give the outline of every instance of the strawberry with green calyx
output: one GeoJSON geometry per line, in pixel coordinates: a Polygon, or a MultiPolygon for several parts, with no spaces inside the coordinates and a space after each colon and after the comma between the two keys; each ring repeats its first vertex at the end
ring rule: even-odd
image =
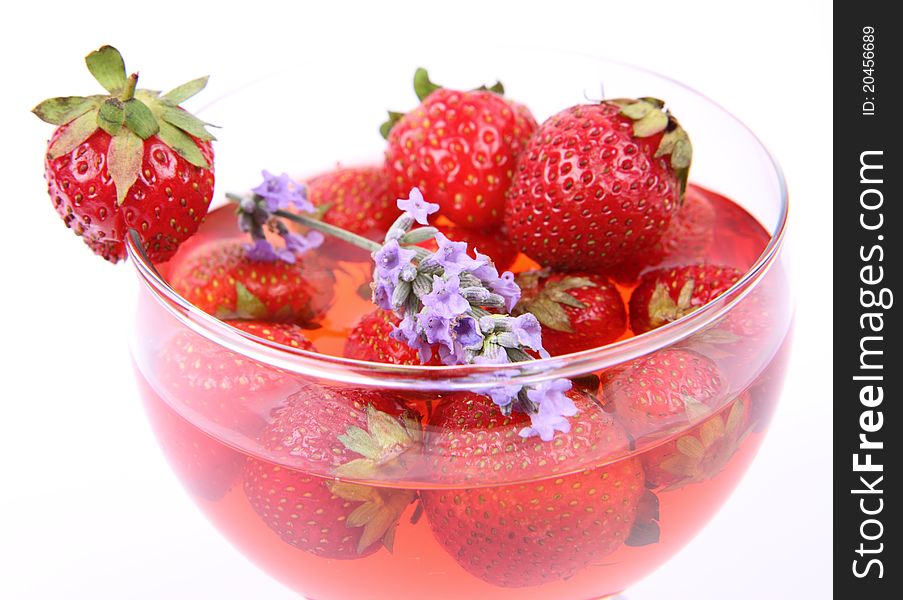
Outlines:
{"type": "Polygon", "coordinates": [[[417,187],[441,207],[441,213],[459,226],[486,229],[503,223],[504,197],[514,173],[515,161],[538,125],[527,107],[503,97],[504,90],[500,84],[469,91],[450,90],[432,83],[424,69],[417,69],[414,80],[414,87],[421,105],[406,114],[390,113],[390,120],[380,129],[388,141],[385,164],[392,176],[392,190],[399,198],[405,196],[412,187],[417,187]]]}
{"type": "Polygon", "coordinates": [[[640,334],[674,321],[696,310],[711,301],[731,287],[743,274],[739,271],[729,267],[707,264],[687,266],[655,270],[644,275],[632,293],[629,304],[631,328],[635,334],[640,334]]]}
{"type": "Polygon", "coordinates": [[[605,100],[597,104],[574,106],[558,113],[542,124],[520,155],[515,176],[507,196],[505,222],[520,250],[542,265],[564,271],[605,269],[632,260],[634,255],[651,247],[660,240],[681,203],[686,186],[692,151],[688,136],[659,99],[643,98],[638,100],[605,100]]]}
{"type": "Polygon", "coordinates": [[[323,388],[311,385],[294,396],[260,438],[273,462],[249,458],[244,475],[244,490],[252,507],[266,525],[290,545],[319,556],[337,559],[358,559],[377,552],[381,546],[392,549],[395,529],[402,513],[417,496],[413,490],[378,487],[344,481],[340,479],[374,479],[399,476],[410,468],[408,461],[419,456],[422,446],[419,419],[387,392],[323,388]],[[327,479],[280,466],[300,463],[303,469],[333,473],[339,480],[327,479]]]}
{"type": "Polygon", "coordinates": [[[173,266],[169,280],[173,288],[190,302],[202,310],[223,319],[240,319],[294,322],[309,326],[323,316],[333,301],[335,277],[332,272],[320,266],[314,257],[299,257],[292,262],[252,260],[241,243],[228,240],[218,240],[193,248],[190,254],[180,258],[173,266]]]}
{"type": "Polygon", "coordinates": [[[67,225],[97,254],[112,262],[123,259],[125,236],[129,229],[135,229],[150,260],[160,262],[171,257],[181,243],[194,234],[206,214],[214,190],[212,135],[206,130],[206,124],[178,106],[203,89],[208,78],[196,79],[165,93],[136,88],[138,74],[127,75],[121,55],[114,47],[105,46],[85,57],[88,69],[109,94],[83,97],[60,97],[46,100],[33,109],[34,114],[46,122],[58,126],[49,143],[45,163],[45,176],[54,206],[67,225]]]}
{"type": "Polygon", "coordinates": [[[588,273],[564,274],[544,270],[521,273],[516,277],[522,292],[522,296],[513,314],[532,313],[543,326],[543,340],[546,350],[553,356],[580,351],[601,346],[618,339],[625,332],[627,316],[623,300],[617,289],[605,276],[588,273]]]}

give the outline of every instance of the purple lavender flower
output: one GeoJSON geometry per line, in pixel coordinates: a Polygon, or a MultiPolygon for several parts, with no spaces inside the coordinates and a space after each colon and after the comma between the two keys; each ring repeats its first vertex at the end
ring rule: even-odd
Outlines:
{"type": "Polygon", "coordinates": [[[394,306],[392,304],[392,297],[395,290],[395,286],[390,280],[384,279],[377,279],[374,283],[372,298],[373,303],[385,310],[394,310],[394,306]]]}
{"type": "Polygon", "coordinates": [[[465,347],[470,348],[482,343],[484,338],[479,328],[477,320],[469,316],[462,316],[456,320],[453,331],[456,341],[465,347]]]}
{"type": "Polygon", "coordinates": [[[428,215],[435,213],[439,210],[439,205],[425,201],[422,194],[418,188],[414,187],[410,191],[408,199],[397,199],[397,207],[407,213],[416,222],[422,225],[428,225],[428,215]]]}
{"type": "Polygon", "coordinates": [[[437,232],[435,237],[438,247],[438,249],[433,256],[433,260],[444,269],[446,275],[458,275],[463,272],[470,272],[475,270],[484,265],[483,261],[472,258],[467,255],[467,246],[466,242],[456,242],[449,240],[442,232],[437,232]]]}
{"type": "Polygon", "coordinates": [[[542,341],[542,333],[541,326],[537,318],[531,313],[526,313],[510,320],[511,330],[515,335],[521,346],[537,351],[543,358],[547,358],[551,355],[543,348],[542,341]]]}
{"type": "Polygon", "coordinates": [[[505,299],[505,303],[506,311],[510,313],[515,307],[521,296],[521,290],[515,280],[514,274],[507,270],[499,277],[492,281],[486,282],[487,286],[492,292],[501,296],[505,299]]]}
{"type": "Polygon", "coordinates": [[[522,388],[518,385],[508,385],[489,389],[484,392],[494,401],[492,402],[501,407],[507,407],[513,402],[522,388]]]}
{"type": "Polygon", "coordinates": [[[455,274],[444,279],[434,275],[432,291],[421,298],[423,305],[432,309],[435,313],[447,318],[452,319],[464,313],[470,309],[470,305],[461,293],[459,279],[455,274]]]}
{"type": "Polygon", "coordinates": [[[323,234],[317,231],[310,231],[305,235],[292,232],[285,232],[282,236],[285,242],[286,249],[295,254],[302,254],[323,244],[325,240],[323,234]]]}
{"type": "Polygon", "coordinates": [[[307,198],[305,185],[295,181],[286,173],[278,176],[274,176],[266,170],[262,170],[263,182],[251,191],[265,200],[267,209],[271,213],[293,206],[301,211],[313,213],[315,209],[307,198]]]}
{"type": "Polygon", "coordinates": [[[451,330],[451,319],[450,319],[439,314],[429,307],[425,307],[417,316],[417,322],[428,343],[433,344],[443,344],[448,350],[453,350],[453,340],[451,330]]]}
{"type": "Polygon", "coordinates": [[[251,245],[245,245],[245,252],[248,259],[261,262],[273,262],[277,260],[281,260],[290,264],[295,262],[296,258],[293,252],[286,249],[276,249],[264,238],[256,238],[251,245]]]}
{"type": "Polygon", "coordinates": [[[578,411],[574,403],[565,393],[572,388],[572,383],[566,379],[558,379],[551,381],[543,382],[527,389],[526,393],[529,400],[538,406],[538,412],[529,414],[531,421],[531,427],[526,427],[519,432],[520,436],[525,437],[539,436],[543,441],[549,441],[553,438],[556,431],[566,433],[570,431],[570,424],[567,418],[576,415],[578,411]]]}
{"type": "Polygon", "coordinates": [[[396,283],[401,272],[411,261],[416,255],[416,251],[401,247],[396,240],[390,240],[383,245],[380,249],[373,254],[377,273],[380,278],[391,280],[396,283]]]}
{"type": "Polygon", "coordinates": [[[431,345],[424,340],[420,333],[415,319],[410,316],[406,316],[390,334],[390,337],[406,344],[417,351],[421,363],[426,364],[432,359],[432,350],[431,345]]]}

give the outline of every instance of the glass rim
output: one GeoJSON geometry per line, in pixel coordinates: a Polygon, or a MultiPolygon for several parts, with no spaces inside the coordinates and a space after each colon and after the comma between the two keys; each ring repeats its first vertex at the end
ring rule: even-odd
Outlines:
{"type": "Polygon", "coordinates": [[[741,127],[767,158],[779,187],[779,213],[768,243],[753,265],[724,293],[714,300],[685,316],[653,330],[600,347],[554,357],[504,365],[400,365],[367,361],[331,355],[280,345],[235,328],[194,306],[174,290],[150,261],[134,234],[126,236],[125,246],[140,282],[171,315],[197,333],[212,342],[260,363],[300,375],[346,384],[398,389],[459,391],[480,391],[507,384],[530,385],[553,379],[575,377],[602,370],[673,345],[721,318],[756,286],[775,262],[784,241],[788,218],[789,200],[785,177],[776,159],[754,132],[732,113],[696,90],[667,76],[622,62],[598,57],[590,58],[640,72],[670,83],[707,102],[741,127]]]}

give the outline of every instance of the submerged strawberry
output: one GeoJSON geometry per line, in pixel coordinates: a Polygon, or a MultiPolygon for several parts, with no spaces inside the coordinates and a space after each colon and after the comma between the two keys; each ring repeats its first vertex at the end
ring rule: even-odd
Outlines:
{"type": "Polygon", "coordinates": [[[376,553],[382,544],[391,550],[398,519],[415,497],[415,491],[348,483],[316,476],[280,465],[288,463],[318,472],[331,472],[340,477],[367,479],[404,470],[408,453],[420,453],[420,424],[412,413],[387,393],[348,389],[332,389],[310,385],[300,391],[260,437],[271,461],[249,458],[244,475],[244,491],[252,507],[266,525],[288,544],[321,557],[337,559],[356,559],[376,553]]]}
{"type": "Polygon", "coordinates": [[[730,288],[743,274],[737,270],[729,267],[705,264],[656,270],[645,274],[632,293],[629,305],[631,328],[635,334],[640,334],[678,319],[698,309],[730,288]]]}
{"type": "Polygon", "coordinates": [[[407,114],[390,113],[390,122],[383,127],[383,134],[387,135],[386,164],[392,175],[392,191],[400,198],[405,198],[412,187],[418,187],[427,198],[441,206],[440,213],[460,226],[483,229],[501,224],[504,210],[504,197],[513,177],[516,159],[537,126],[536,121],[526,107],[503,97],[504,91],[498,83],[490,89],[459,91],[440,87],[430,82],[425,70],[419,68],[415,76],[415,90],[422,104],[407,114]]]}
{"type": "Polygon", "coordinates": [[[725,382],[717,366],[706,357],[690,350],[675,348],[667,348],[605,372],[602,377],[602,389],[606,405],[612,407],[615,416],[627,429],[635,439],[687,425],[717,406],[724,394],[725,382]]]}
{"type": "Polygon", "coordinates": [[[745,392],[711,416],[673,440],[642,454],[643,464],[650,484],[671,489],[677,489],[691,483],[703,482],[717,476],[728,464],[750,432],[750,397],[745,392]]]}
{"type": "Polygon", "coordinates": [[[209,501],[215,501],[222,497],[238,479],[245,460],[245,456],[207,435],[173,410],[140,374],[137,379],[141,389],[147,415],[164,454],[176,475],[189,492],[209,501]]]}
{"type": "Polygon", "coordinates": [[[573,106],[555,115],[542,124],[518,160],[516,175],[507,196],[505,221],[515,242],[522,251],[542,265],[560,270],[581,271],[612,267],[629,260],[637,253],[648,249],[660,240],[682,200],[691,158],[691,146],[686,133],[658,99],[644,98],[639,100],[607,100],[598,104],[573,106]]]}
{"type": "Polygon", "coordinates": [[[625,332],[627,317],[623,300],[617,289],[605,276],[588,273],[561,274],[544,270],[519,274],[517,279],[522,291],[522,297],[515,309],[515,314],[529,312],[535,315],[543,327],[543,343],[546,350],[553,356],[599,347],[617,339],[625,332]]]}
{"type": "Polygon", "coordinates": [[[335,276],[320,265],[313,256],[298,257],[292,264],[282,261],[264,262],[249,259],[242,244],[234,241],[220,240],[201,245],[174,264],[169,281],[173,288],[190,302],[202,310],[223,319],[244,319],[293,322],[307,325],[322,317],[333,301],[335,276]]]}
{"type": "Polygon", "coordinates": [[[114,263],[125,257],[124,239],[130,229],[135,230],[149,258],[155,262],[165,261],[173,255],[180,244],[194,234],[207,212],[214,186],[212,136],[205,128],[206,124],[181,108],[180,104],[203,89],[207,78],[194,80],[165,93],[136,89],[138,74],[127,76],[122,57],[116,49],[105,46],[85,57],[89,70],[110,95],[53,98],[40,103],[33,111],[42,120],[58,126],[49,142],[45,163],[45,177],[54,207],[66,224],[97,254],[114,263]]]}
{"type": "Polygon", "coordinates": [[[586,395],[572,390],[569,394],[581,413],[572,419],[571,432],[557,435],[553,444],[520,437],[519,432],[530,420],[521,412],[504,417],[490,399],[472,393],[446,399],[430,418],[426,446],[439,474],[446,464],[456,479],[468,472],[500,481],[518,479],[535,480],[531,483],[445,490],[423,490],[420,497],[435,538],[464,569],[484,581],[503,587],[531,586],[564,579],[597,562],[624,544],[630,534],[645,487],[644,473],[638,458],[626,458],[603,467],[536,481],[537,465],[554,464],[553,470],[567,470],[585,461],[588,455],[601,456],[627,448],[628,438],[624,429],[586,395]]]}
{"type": "MultiPolygon", "coordinates": [[[[198,417],[229,432],[235,432],[246,435],[255,435],[263,429],[270,412],[284,403],[286,398],[298,388],[299,381],[282,371],[263,365],[227,349],[192,332],[182,331],[175,335],[160,354],[157,378],[161,387],[173,400],[198,417]]],[[[291,324],[273,324],[250,321],[230,321],[229,324],[255,335],[287,346],[310,350],[312,346],[298,326],[291,324]]]]}

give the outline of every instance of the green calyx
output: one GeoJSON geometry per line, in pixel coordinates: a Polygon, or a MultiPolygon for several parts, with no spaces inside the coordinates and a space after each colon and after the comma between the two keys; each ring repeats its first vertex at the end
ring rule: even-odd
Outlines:
{"type": "Polygon", "coordinates": [[[514,310],[514,314],[532,313],[542,325],[554,330],[567,333],[573,333],[571,321],[565,307],[581,309],[587,307],[584,303],[571,294],[569,290],[596,287],[595,283],[587,277],[571,276],[565,277],[560,280],[547,283],[541,290],[537,291],[541,281],[549,276],[549,270],[543,270],[521,273],[517,278],[517,282],[525,294],[514,310]]]}
{"type": "MultiPolygon", "coordinates": [[[[444,87],[433,82],[430,78],[427,70],[422,67],[418,67],[415,71],[413,79],[413,85],[416,96],[422,102],[433,92],[444,87]]],[[[388,111],[389,119],[380,125],[380,133],[384,139],[388,139],[389,133],[396,123],[406,114],[393,111],[388,111]]],[[[504,87],[500,81],[497,81],[490,86],[483,85],[471,91],[487,91],[495,93],[499,95],[504,95],[505,91],[504,87]]]]}
{"type": "Polygon", "coordinates": [[[156,136],[188,162],[200,168],[211,168],[194,140],[209,142],[216,138],[206,130],[207,124],[179,107],[180,103],[201,91],[208,81],[205,76],[177,87],[165,94],[155,91],[137,89],[138,73],[127,76],[124,62],[119,51],[111,46],[105,46],[87,55],[85,60],[89,71],[109,95],[76,96],[51,98],[39,104],[31,111],[45,122],[64,128],[48,150],[51,160],[69,153],[100,129],[112,136],[107,156],[110,174],[116,187],[118,203],[122,203],[138,176],[143,158],[144,140],[156,136]]]}
{"type": "Polygon", "coordinates": [[[620,107],[620,113],[633,121],[633,135],[639,138],[649,137],[664,132],[655,153],[656,158],[670,155],[670,163],[680,182],[682,199],[687,185],[689,169],[692,161],[692,146],[689,136],[669,110],[665,109],[665,103],[661,100],[649,97],[636,99],[618,99],[611,101],[620,107]]]}
{"type": "MultiPolygon", "coordinates": [[[[352,426],[338,438],[347,449],[362,456],[338,467],[335,471],[336,476],[360,479],[370,479],[399,476],[409,468],[407,457],[422,448],[422,432],[419,421],[406,414],[401,421],[368,405],[367,410],[367,430],[352,426]]],[[[390,552],[393,547],[395,532],[399,519],[406,508],[417,496],[413,490],[384,488],[341,481],[329,484],[331,492],[340,498],[360,503],[347,518],[346,527],[363,529],[357,548],[359,555],[379,540],[390,552]]]]}

